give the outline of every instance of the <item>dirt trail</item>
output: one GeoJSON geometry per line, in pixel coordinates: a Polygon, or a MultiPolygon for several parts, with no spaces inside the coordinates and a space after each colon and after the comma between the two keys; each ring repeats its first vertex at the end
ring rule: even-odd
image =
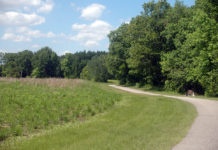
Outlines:
{"type": "Polygon", "coordinates": [[[151,93],[152,92],[146,92],[134,89],[113,85],[109,85],[112,87],[129,92],[139,94],[143,94],[157,96],[162,96],[169,97],[185,101],[191,103],[196,107],[198,114],[189,131],[185,138],[178,144],[171,149],[173,150],[218,150],[218,101],[214,101],[210,100],[195,98],[191,97],[173,96],[164,95],[151,93]]]}

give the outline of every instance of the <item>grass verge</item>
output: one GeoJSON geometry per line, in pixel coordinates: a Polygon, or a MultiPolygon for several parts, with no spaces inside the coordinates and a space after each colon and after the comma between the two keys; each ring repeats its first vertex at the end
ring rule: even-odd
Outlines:
{"type": "MultiPolygon", "coordinates": [[[[83,122],[74,123],[69,126],[65,126],[51,130],[52,131],[39,136],[35,136],[31,138],[25,138],[18,141],[11,145],[5,146],[4,149],[41,150],[64,150],[68,149],[85,150],[112,150],[116,149],[123,150],[129,149],[140,150],[169,150],[185,136],[196,115],[196,112],[194,107],[188,103],[163,97],[156,97],[132,94],[124,92],[120,92],[119,95],[122,100],[111,109],[104,113],[91,118],[83,122]]],[[[112,89],[103,85],[97,85],[102,88],[111,92],[112,89]]]]}

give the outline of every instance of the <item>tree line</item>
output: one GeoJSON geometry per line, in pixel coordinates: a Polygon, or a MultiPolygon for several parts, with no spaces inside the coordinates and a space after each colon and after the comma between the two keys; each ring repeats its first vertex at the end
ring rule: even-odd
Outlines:
{"type": "Polygon", "coordinates": [[[139,86],[156,87],[162,87],[165,89],[180,92],[184,92],[189,89],[196,91],[197,93],[216,96],[218,95],[218,26],[218,2],[211,0],[196,0],[195,6],[188,7],[178,0],[172,8],[166,0],[162,0],[157,2],[153,1],[143,4],[143,10],[140,15],[133,18],[129,23],[125,23],[108,35],[110,43],[109,52],[109,72],[113,74],[119,80],[121,84],[126,84],[133,85],[137,83],[139,86]]]}
{"type": "Polygon", "coordinates": [[[162,0],[158,2],[152,1],[143,4],[143,10],[140,15],[133,17],[129,23],[123,23],[115,30],[110,32],[108,36],[109,40],[109,52],[78,52],[74,54],[68,53],[60,57],[48,47],[43,48],[35,53],[27,50],[14,54],[10,54],[0,55],[1,62],[0,73],[1,76],[23,77],[54,77],[77,78],[81,78],[104,82],[111,78],[119,80],[120,84],[125,85],[133,85],[144,86],[148,88],[158,87],[164,89],[183,93],[189,89],[191,89],[198,93],[213,96],[218,96],[218,17],[218,3],[213,0],[197,0],[194,6],[189,7],[185,6],[181,1],[176,1],[174,6],[171,6],[166,0],[162,0]]]}
{"type": "MultiPolygon", "coordinates": [[[[98,77],[98,74],[93,74],[96,72],[101,73],[100,66],[104,67],[105,59],[98,66],[98,68],[94,67],[90,70],[90,65],[95,63],[96,59],[100,60],[107,53],[102,51],[94,52],[88,51],[78,52],[74,54],[70,53],[66,53],[66,54],[62,56],[58,56],[50,47],[44,47],[34,53],[29,50],[25,50],[21,52],[15,53],[0,53],[0,60],[1,64],[0,71],[0,76],[7,77],[30,77],[39,78],[54,77],[63,78],[61,77],[68,78],[80,78],[81,73],[83,78],[98,81],[107,81],[102,77],[98,77]],[[88,68],[89,73],[85,73],[88,68]]],[[[103,76],[108,76],[106,71],[103,76]]]]}

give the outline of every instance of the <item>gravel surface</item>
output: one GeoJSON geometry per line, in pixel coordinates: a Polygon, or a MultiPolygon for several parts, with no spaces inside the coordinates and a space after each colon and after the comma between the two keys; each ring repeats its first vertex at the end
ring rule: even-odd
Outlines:
{"type": "Polygon", "coordinates": [[[196,107],[198,114],[189,131],[185,138],[182,141],[172,148],[172,150],[218,150],[218,101],[214,101],[210,100],[196,98],[192,97],[180,96],[170,96],[166,95],[156,94],[150,92],[146,92],[134,89],[113,85],[109,85],[112,87],[129,92],[139,94],[143,94],[157,96],[162,96],[169,97],[181,100],[188,102],[192,104],[196,107]]]}

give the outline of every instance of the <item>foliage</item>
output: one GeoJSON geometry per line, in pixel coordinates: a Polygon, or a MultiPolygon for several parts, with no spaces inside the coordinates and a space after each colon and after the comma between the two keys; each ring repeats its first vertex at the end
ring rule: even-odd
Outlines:
{"type": "Polygon", "coordinates": [[[0,78],[2,75],[3,65],[0,65],[0,78]]]}
{"type": "Polygon", "coordinates": [[[164,29],[166,25],[165,21],[166,17],[166,13],[170,8],[169,4],[165,1],[160,1],[156,3],[154,1],[143,4],[144,11],[139,15],[132,19],[129,24],[122,24],[117,30],[113,31],[109,34],[110,43],[109,52],[109,70],[115,74],[120,83],[125,84],[133,84],[138,83],[142,85],[147,84],[154,86],[160,86],[163,84],[161,70],[159,62],[160,60],[160,51],[164,49],[164,44],[165,38],[160,34],[164,29]]]}
{"type": "Polygon", "coordinates": [[[77,78],[79,78],[83,68],[87,65],[88,61],[90,61],[93,56],[97,56],[102,55],[107,53],[105,52],[94,52],[88,51],[78,52],[74,54],[70,53],[66,53],[65,55],[61,56],[57,56],[57,55],[51,48],[47,47],[44,47],[34,53],[28,50],[25,50],[21,52],[15,53],[0,53],[0,64],[1,62],[0,76],[13,77],[35,77],[39,78],[52,77],[77,78]]]}
{"type": "Polygon", "coordinates": [[[204,94],[214,96],[218,96],[217,61],[217,35],[218,31],[217,26],[217,4],[215,1],[205,0],[197,0],[195,7],[186,7],[181,1],[176,1],[175,6],[171,7],[165,0],[156,2],[153,1],[143,4],[143,10],[139,16],[133,17],[129,24],[123,24],[116,30],[112,31],[109,35],[109,39],[110,41],[108,62],[109,66],[109,71],[114,74],[121,84],[136,84],[140,86],[145,85],[149,87],[161,87],[164,85],[165,89],[183,93],[190,88],[199,94],[204,94]]]}
{"type": "Polygon", "coordinates": [[[104,52],[95,52],[87,51],[89,52],[84,51],[82,52],[78,52],[74,54],[68,53],[61,57],[61,69],[64,77],[67,78],[79,78],[81,74],[83,69],[92,58],[92,57],[97,56],[104,54],[106,53],[104,52]]]}
{"type": "Polygon", "coordinates": [[[17,53],[6,53],[4,56],[4,61],[3,68],[4,66],[3,74],[4,76],[13,77],[23,77],[30,76],[32,69],[32,61],[33,53],[31,51],[27,50],[17,53]]]}
{"type": "Polygon", "coordinates": [[[62,124],[69,122],[73,122],[76,120],[84,121],[87,117],[103,112],[112,106],[115,102],[119,100],[119,96],[116,94],[101,88],[98,84],[95,84],[90,82],[78,80],[56,79],[22,79],[18,80],[10,79],[1,79],[0,84],[0,141],[4,140],[11,136],[17,136],[28,135],[38,131],[42,129],[46,129],[51,127],[55,125],[62,124]]]}
{"type": "Polygon", "coordinates": [[[99,56],[95,56],[88,62],[86,67],[84,67],[83,72],[82,70],[81,77],[84,79],[93,80],[99,82],[107,82],[108,78],[110,77],[107,69],[106,63],[107,55],[101,55],[99,56]]]}
{"type": "Polygon", "coordinates": [[[207,13],[207,14],[211,19],[215,19],[217,23],[218,21],[218,2],[215,0],[196,0],[196,7],[202,10],[206,13],[207,13]]]}
{"type": "Polygon", "coordinates": [[[122,24],[117,30],[113,31],[108,35],[110,43],[109,48],[109,55],[107,59],[107,65],[109,73],[114,75],[116,79],[120,80],[120,84],[125,84],[128,82],[129,74],[128,76],[128,71],[129,69],[126,61],[129,56],[128,51],[130,44],[128,40],[127,39],[128,36],[126,32],[128,29],[128,24],[122,24]]]}
{"type": "MultiPolygon", "coordinates": [[[[183,92],[189,88],[195,89],[194,90],[199,93],[203,93],[205,91],[207,95],[212,95],[214,96],[218,94],[216,90],[217,80],[216,73],[217,67],[216,61],[217,49],[217,44],[216,40],[218,31],[217,24],[214,20],[209,18],[203,11],[199,10],[195,10],[192,18],[188,21],[189,23],[186,22],[187,19],[182,19],[176,24],[174,24],[175,28],[179,28],[181,30],[176,33],[174,40],[175,46],[176,49],[171,52],[163,54],[162,61],[162,71],[167,74],[166,87],[167,88],[183,92]]],[[[172,28],[168,28],[169,30],[172,28]]]]}
{"type": "Polygon", "coordinates": [[[1,52],[0,53],[0,65],[3,65],[5,61],[4,58],[5,53],[1,52]]]}
{"type": "Polygon", "coordinates": [[[60,75],[60,62],[58,57],[56,53],[52,51],[49,47],[45,47],[41,49],[34,54],[33,61],[34,70],[32,76],[35,77],[59,77],[60,75]]]}

